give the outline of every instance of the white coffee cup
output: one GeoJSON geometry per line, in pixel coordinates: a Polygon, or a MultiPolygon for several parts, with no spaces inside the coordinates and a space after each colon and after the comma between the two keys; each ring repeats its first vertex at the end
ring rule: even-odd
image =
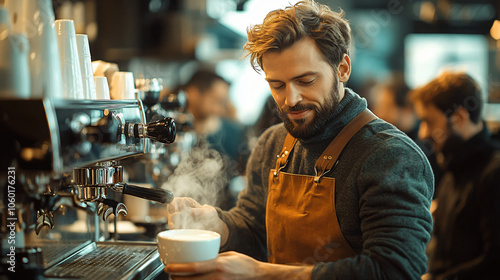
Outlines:
{"type": "Polygon", "coordinates": [[[63,93],[63,98],[68,99],[84,99],[80,66],[77,47],[75,28],[72,20],[66,20],[56,20],[55,23],[57,38],[59,48],[62,77],[63,93]]]}
{"type": "Polygon", "coordinates": [[[78,52],[81,73],[83,89],[84,99],[96,99],[96,91],[91,60],[90,48],[87,34],[76,34],[76,40],[78,52]]]}
{"type": "Polygon", "coordinates": [[[22,34],[10,34],[5,30],[5,35],[0,37],[0,74],[2,82],[0,84],[0,98],[30,98],[30,79],[28,61],[29,43],[27,37],[22,34]]]}
{"type": "Polygon", "coordinates": [[[94,81],[96,92],[96,99],[105,100],[109,100],[110,98],[109,86],[108,85],[107,78],[105,77],[96,76],[94,77],[94,81]]]}
{"type": "Polygon", "coordinates": [[[44,97],[59,98],[63,98],[62,77],[58,43],[55,28],[53,7],[51,0],[40,0],[34,1],[25,1],[22,17],[23,27],[28,37],[30,44],[29,65],[30,69],[31,89],[31,98],[40,98],[44,97]]]}
{"type": "Polygon", "coordinates": [[[5,31],[10,32],[11,28],[11,25],[9,13],[7,9],[5,7],[1,6],[0,7],[0,34],[5,31]]]}
{"type": "Polygon", "coordinates": [[[125,99],[136,99],[135,94],[135,87],[134,80],[132,72],[125,72],[116,72],[112,77],[110,94],[112,99],[118,99],[116,100],[125,99]]]}
{"type": "Polygon", "coordinates": [[[211,231],[195,229],[175,229],[160,232],[157,236],[158,253],[163,264],[172,263],[181,263],[198,262],[210,260],[216,258],[218,254],[220,246],[220,236],[218,233],[211,231]]]}

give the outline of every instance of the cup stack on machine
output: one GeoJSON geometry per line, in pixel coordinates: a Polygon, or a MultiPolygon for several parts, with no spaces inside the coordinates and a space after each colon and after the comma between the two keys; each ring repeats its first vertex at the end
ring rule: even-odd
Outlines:
{"type": "Polygon", "coordinates": [[[20,98],[24,99],[49,98],[83,100],[136,99],[133,74],[129,72],[108,71],[116,77],[108,76],[105,82],[101,78],[105,76],[104,70],[112,70],[113,66],[102,61],[92,62],[90,48],[89,39],[86,34],[76,34],[74,20],[66,19],[55,20],[53,8],[51,0],[4,0],[4,4],[0,4],[0,72],[2,76],[2,82],[0,86],[0,98],[20,98]]]}

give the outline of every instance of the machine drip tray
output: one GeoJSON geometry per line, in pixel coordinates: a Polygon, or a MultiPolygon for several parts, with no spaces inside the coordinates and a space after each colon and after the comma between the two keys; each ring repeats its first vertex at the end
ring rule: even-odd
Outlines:
{"type": "Polygon", "coordinates": [[[157,246],[155,242],[130,242],[115,241],[111,242],[93,242],[46,270],[44,274],[46,278],[88,279],[138,279],[155,278],[156,274],[162,271],[161,267],[162,265],[157,250],[157,246]]]}

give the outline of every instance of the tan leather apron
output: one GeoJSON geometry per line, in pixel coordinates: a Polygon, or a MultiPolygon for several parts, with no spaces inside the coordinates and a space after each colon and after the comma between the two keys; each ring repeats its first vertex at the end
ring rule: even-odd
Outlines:
{"type": "Polygon", "coordinates": [[[335,178],[322,177],[334,168],[338,161],[338,157],[351,138],[366,124],[377,117],[366,108],[345,126],[329,145],[317,161],[315,166],[316,176],[300,175],[280,172],[286,165],[289,156],[297,140],[288,133],[281,152],[277,157],[276,168],[271,170],[269,176],[269,190],[266,213],[267,243],[270,263],[302,263],[311,264],[319,262],[329,262],[357,255],[344,237],[340,229],[335,208],[335,178]]]}

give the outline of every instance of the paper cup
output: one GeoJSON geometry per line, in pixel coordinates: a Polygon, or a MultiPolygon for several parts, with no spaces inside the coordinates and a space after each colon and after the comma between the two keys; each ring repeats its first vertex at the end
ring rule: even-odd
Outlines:
{"type": "Polygon", "coordinates": [[[28,62],[29,43],[27,37],[21,34],[9,34],[5,30],[6,36],[0,38],[0,98],[29,98],[30,94],[30,80],[28,62]]]}
{"type": "Polygon", "coordinates": [[[62,76],[63,94],[63,98],[68,99],[83,99],[84,97],[83,92],[82,77],[78,54],[74,24],[72,20],[56,20],[55,23],[57,38],[60,56],[60,60],[62,76]]]}
{"type": "Polygon", "coordinates": [[[216,258],[218,254],[220,246],[220,235],[217,233],[212,231],[193,229],[174,229],[160,232],[157,236],[158,253],[163,264],[172,263],[185,263],[206,261],[216,258]]]}
{"type": "Polygon", "coordinates": [[[5,31],[10,32],[11,29],[11,25],[9,13],[8,13],[7,9],[1,6],[0,7],[0,34],[5,31]]]}
{"type": "Polygon", "coordinates": [[[106,77],[96,77],[98,76],[94,77],[94,80],[96,92],[96,99],[107,100],[111,99],[110,98],[109,88],[106,77]]]}
{"type": "Polygon", "coordinates": [[[62,79],[61,68],[58,43],[56,35],[54,19],[54,14],[51,0],[39,0],[35,1],[31,0],[26,2],[23,9],[23,19],[25,32],[28,36],[30,47],[29,61],[31,85],[31,98],[38,98],[47,97],[54,98],[63,98],[62,79]]]}
{"type": "Polygon", "coordinates": [[[96,99],[96,92],[94,79],[92,66],[91,61],[91,57],[89,43],[87,35],[83,34],[76,34],[76,40],[78,52],[81,73],[83,89],[84,99],[96,99]]]}
{"type": "Polygon", "coordinates": [[[133,74],[132,72],[116,72],[112,77],[111,88],[110,92],[111,98],[119,100],[124,99],[136,99],[135,94],[135,88],[133,74]]]}

